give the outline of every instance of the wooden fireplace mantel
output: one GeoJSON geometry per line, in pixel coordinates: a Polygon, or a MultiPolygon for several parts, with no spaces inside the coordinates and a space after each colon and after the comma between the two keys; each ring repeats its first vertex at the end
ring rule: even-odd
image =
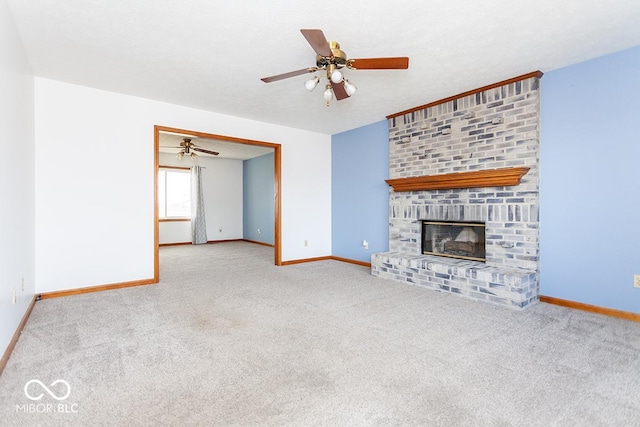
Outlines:
{"type": "Polygon", "coordinates": [[[509,186],[519,185],[522,177],[531,169],[527,167],[515,167],[510,168],[454,173],[445,174],[392,179],[384,180],[391,186],[395,192],[428,190],[455,189],[486,187],[509,186]]]}

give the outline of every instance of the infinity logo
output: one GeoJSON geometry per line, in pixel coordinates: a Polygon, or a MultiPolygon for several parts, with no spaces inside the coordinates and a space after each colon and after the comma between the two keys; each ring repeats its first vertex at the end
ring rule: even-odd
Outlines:
{"type": "Polygon", "coordinates": [[[52,387],[60,383],[64,384],[67,388],[66,395],[59,397],[55,394],[44,384],[40,381],[36,379],[32,379],[25,384],[24,389],[25,395],[31,400],[40,400],[44,396],[44,392],[35,397],[30,395],[28,389],[29,385],[33,383],[39,384],[50,396],[57,400],[63,400],[69,397],[71,390],[70,385],[65,380],[59,379],[53,382],[50,386],[52,387]]]}

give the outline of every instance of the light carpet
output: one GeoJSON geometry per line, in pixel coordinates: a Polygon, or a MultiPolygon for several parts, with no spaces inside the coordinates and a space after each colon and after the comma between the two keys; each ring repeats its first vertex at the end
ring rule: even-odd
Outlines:
{"type": "Polygon", "coordinates": [[[241,241],[210,245],[162,247],[160,284],[39,301],[36,306],[0,380],[0,426],[54,425],[75,426],[117,425],[328,426],[459,426],[640,425],[640,324],[540,303],[522,312],[373,277],[367,268],[336,261],[323,261],[279,267],[273,265],[273,249],[241,241]]]}

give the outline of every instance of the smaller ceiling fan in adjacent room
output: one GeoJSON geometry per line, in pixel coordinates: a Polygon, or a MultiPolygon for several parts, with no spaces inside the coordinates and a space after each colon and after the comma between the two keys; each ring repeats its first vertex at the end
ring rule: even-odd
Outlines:
{"type": "MultiPolygon", "coordinates": [[[[323,95],[328,107],[333,98],[339,101],[353,95],[356,91],[356,87],[345,78],[341,69],[346,68],[352,70],[397,69],[408,69],[409,57],[364,58],[360,59],[348,59],[346,53],[341,50],[339,42],[327,41],[322,31],[318,29],[300,29],[301,32],[316,53],[316,66],[267,77],[260,79],[264,82],[268,83],[322,70],[326,72],[327,83],[323,95]]],[[[310,91],[314,89],[320,81],[320,77],[316,76],[305,82],[306,89],[310,91]]]]}
{"type": "Polygon", "coordinates": [[[179,147],[167,146],[162,146],[168,148],[175,148],[180,149],[176,156],[180,161],[187,154],[191,159],[195,161],[198,156],[197,156],[196,152],[200,152],[216,156],[220,154],[217,152],[204,149],[196,145],[192,142],[192,138],[183,138],[182,142],[179,143],[179,147]]]}

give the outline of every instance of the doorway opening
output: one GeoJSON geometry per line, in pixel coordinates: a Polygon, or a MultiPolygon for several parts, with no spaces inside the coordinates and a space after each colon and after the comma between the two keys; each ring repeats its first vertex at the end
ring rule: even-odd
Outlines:
{"type": "Polygon", "coordinates": [[[161,136],[167,134],[177,135],[181,137],[190,138],[188,137],[220,141],[226,144],[241,144],[249,146],[266,148],[272,150],[274,157],[274,163],[273,167],[274,173],[274,245],[274,265],[282,266],[281,236],[281,145],[276,143],[246,139],[228,136],[155,125],[154,130],[154,248],[154,278],[157,283],[159,280],[159,264],[160,230],[158,182],[158,172],[160,168],[160,145],[161,136]]]}

